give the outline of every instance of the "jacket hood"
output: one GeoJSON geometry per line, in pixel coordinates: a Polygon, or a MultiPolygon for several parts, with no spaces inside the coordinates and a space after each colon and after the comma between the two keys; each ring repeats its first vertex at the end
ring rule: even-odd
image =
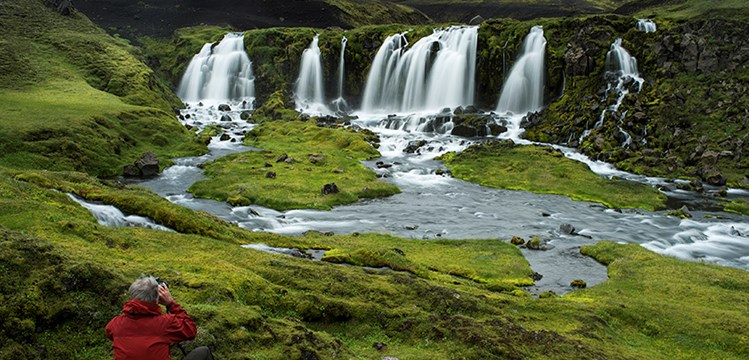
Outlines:
{"type": "Polygon", "coordinates": [[[158,304],[154,303],[146,302],[136,299],[132,299],[124,304],[123,309],[123,313],[128,315],[143,316],[154,316],[162,314],[161,308],[158,304]]]}

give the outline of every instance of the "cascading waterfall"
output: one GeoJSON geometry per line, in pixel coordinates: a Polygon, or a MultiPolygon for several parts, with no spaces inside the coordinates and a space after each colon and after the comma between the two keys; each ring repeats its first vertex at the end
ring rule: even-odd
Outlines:
{"type": "Polygon", "coordinates": [[[649,19],[639,19],[636,26],[637,29],[646,33],[656,32],[657,28],[656,24],[651,20],[649,19]]]}
{"type": "Polygon", "coordinates": [[[199,53],[193,57],[184,74],[177,91],[178,96],[185,102],[244,101],[251,105],[254,95],[254,77],[252,69],[252,64],[244,48],[244,33],[229,33],[216,45],[211,43],[205,44],[199,53]]]}
{"type": "Polygon", "coordinates": [[[516,114],[524,114],[538,110],[543,106],[544,80],[544,61],[546,41],[542,26],[534,26],[524,40],[522,50],[517,61],[513,66],[508,77],[503,86],[496,111],[501,114],[511,113],[516,114]]]}
{"type": "Polygon", "coordinates": [[[463,105],[471,105],[474,101],[476,52],[478,27],[473,26],[469,27],[463,26],[435,30],[433,34],[421,39],[409,48],[405,37],[406,33],[395,34],[386,39],[376,55],[368,75],[362,103],[362,111],[366,113],[391,112],[438,111],[446,107],[455,107],[463,105]]]}
{"type": "Polygon", "coordinates": [[[341,40],[341,48],[338,71],[338,96],[333,102],[333,104],[336,108],[336,113],[345,113],[348,109],[348,104],[344,98],[345,71],[345,51],[348,39],[344,35],[341,40]]]}
{"type": "MultiPolygon", "coordinates": [[[[609,96],[616,96],[616,100],[610,106],[606,106],[602,112],[594,128],[601,128],[608,113],[618,121],[618,129],[625,139],[621,145],[626,146],[630,144],[632,139],[631,135],[623,129],[621,125],[627,113],[617,114],[619,108],[625,96],[632,91],[639,92],[644,81],[639,75],[636,58],[632,57],[622,46],[622,39],[618,38],[612,44],[610,50],[606,56],[606,72],[605,77],[608,83],[603,102],[608,104],[609,100],[609,96]]],[[[589,129],[580,136],[580,143],[593,130],[589,129]]]]}
{"type": "Polygon", "coordinates": [[[303,113],[319,115],[327,115],[331,113],[325,104],[324,95],[323,72],[321,60],[321,53],[318,44],[319,40],[317,35],[315,35],[309,47],[303,51],[302,56],[299,76],[296,82],[295,95],[296,108],[303,113]]]}

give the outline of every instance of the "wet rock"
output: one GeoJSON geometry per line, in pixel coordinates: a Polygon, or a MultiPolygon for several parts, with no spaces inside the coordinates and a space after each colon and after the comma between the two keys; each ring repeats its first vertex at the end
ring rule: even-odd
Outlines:
{"type": "Polygon", "coordinates": [[[220,121],[225,122],[231,122],[232,120],[231,116],[227,115],[229,114],[224,114],[220,119],[220,121]]]}
{"type": "Polygon", "coordinates": [[[251,118],[251,112],[247,111],[242,111],[244,112],[240,113],[240,119],[245,121],[251,118]]]}
{"type": "Polygon", "coordinates": [[[537,272],[533,272],[530,274],[530,278],[534,280],[534,281],[538,281],[542,279],[543,277],[544,276],[537,272]]]}
{"type": "Polygon", "coordinates": [[[706,182],[711,185],[716,186],[722,186],[726,185],[727,180],[717,168],[713,166],[703,166],[698,169],[698,175],[706,182]]]}
{"type": "Polygon", "coordinates": [[[565,223],[566,224],[561,224],[559,228],[561,233],[568,235],[574,235],[576,234],[575,230],[576,230],[571,224],[565,223]]]}
{"type": "Polygon", "coordinates": [[[415,230],[419,228],[419,225],[415,225],[416,224],[412,225],[406,225],[405,228],[407,230],[415,230]]]}
{"type": "Polygon", "coordinates": [[[226,141],[231,139],[231,137],[227,134],[223,134],[221,135],[219,140],[222,141],[226,141]]]}
{"type": "Polygon", "coordinates": [[[321,191],[322,195],[325,195],[339,193],[339,189],[335,183],[331,183],[329,184],[325,184],[322,189],[321,191]]]}
{"type": "Polygon", "coordinates": [[[513,236],[510,241],[513,245],[520,246],[525,244],[525,240],[522,238],[517,236],[513,236]]]}
{"type": "Polygon", "coordinates": [[[551,215],[552,214],[545,212],[543,212],[541,213],[542,217],[550,217],[551,215]]]}
{"type": "Polygon", "coordinates": [[[467,137],[469,138],[478,136],[478,132],[475,128],[463,125],[457,125],[452,129],[451,134],[451,135],[456,136],[467,137]]]}
{"type": "Polygon", "coordinates": [[[478,108],[475,106],[473,105],[469,105],[465,107],[464,112],[467,114],[478,114],[479,112],[478,108]]]}
{"type": "Polygon", "coordinates": [[[134,165],[125,165],[123,169],[123,176],[128,177],[139,177],[140,175],[140,170],[134,165]]]}
{"type": "Polygon", "coordinates": [[[413,141],[409,142],[405,149],[403,151],[406,153],[416,153],[419,149],[427,144],[427,140],[420,140],[416,141],[413,141]]]}
{"type": "Polygon", "coordinates": [[[277,175],[276,172],[270,171],[268,172],[267,172],[265,177],[271,179],[275,179],[277,175]]]}
{"type": "Polygon", "coordinates": [[[387,164],[381,161],[379,161],[375,164],[378,169],[387,168],[389,168],[393,166],[392,164],[387,164]]]}
{"type": "Polygon", "coordinates": [[[532,250],[546,250],[546,243],[538,237],[533,237],[532,239],[528,241],[525,245],[526,248],[532,250]]]}
{"type": "Polygon", "coordinates": [[[459,106],[453,110],[453,114],[457,115],[464,114],[464,110],[463,107],[459,106]]]}
{"type": "Polygon", "coordinates": [[[575,279],[577,280],[573,280],[570,284],[571,287],[580,289],[581,288],[585,288],[587,287],[587,283],[584,280],[580,279],[575,279]]]}
{"type": "Polygon", "coordinates": [[[218,106],[218,110],[226,112],[231,111],[231,107],[227,104],[221,104],[218,106]]]}
{"type": "Polygon", "coordinates": [[[159,161],[157,157],[154,153],[150,152],[144,152],[138,160],[135,161],[133,165],[128,165],[123,168],[123,175],[130,177],[136,177],[147,178],[156,176],[159,172],[159,161]]]}

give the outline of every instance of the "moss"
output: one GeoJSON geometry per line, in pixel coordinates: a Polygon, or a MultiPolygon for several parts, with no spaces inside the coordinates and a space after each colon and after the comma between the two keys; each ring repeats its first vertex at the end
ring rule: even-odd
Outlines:
{"type": "Polygon", "coordinates": [[[749,215],[749,201],[745,200],[734,200],[725,204],[724,205],[724,210],[726,211],[744,215],[749,215]]]}
{"type": "Polygon", "coordinates": [[[650,209],[662,208],[665,203],[665,196],[649,186],[618,180],[611,180],[600,177],[591,171],[583,164],[566,158],[552,148],[536,146],[518,146],[509,141],[496,141],[473,146],[460,153],[443,157],[446,165],[450,167],[453,175],[457,178],[478,183],[484,186],[517,190],[565,195],[577,200],[600,202],[610,207],[630,207],[650,209]]]}
{"type": "Polygon", "coordinates": [[[208,179],[197,182],[189,190],[197,196],[224,201],[231,198],[235,204],[256,204],[280,210],[303,208],[329,209],[334,205],[352,203],[361,198],[388,196],[399,192],[395,186],[377,179],[376,174],[362,165],[359,161],[376,157],[380,154],[366,142],[364,136],[354,131],[340,128],[335,129],[318,127],[312,122],[289,121],[285,122],[265,122],[247,134],[245,144],[264,150],[227,156],[205,165],[205,174],[208,179]],[[322,194],[323,186],[334,182],[341,191],[334,194],[322,194]],[[268,171],[276,172],[276,177],[267,177],[268,171]]]}

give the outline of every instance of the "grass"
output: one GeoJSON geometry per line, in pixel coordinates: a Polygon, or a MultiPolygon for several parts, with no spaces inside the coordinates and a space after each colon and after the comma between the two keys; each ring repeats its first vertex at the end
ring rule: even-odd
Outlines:
{"type": "Polygon", "coordinates": [[[612,180],[604,178],[592,172],[582,163],[565,158],[562,153],[551,148],[538,146],[517,146],[508,141],[496,141],[485,144],[473,146],[460,153],[450,153],[444,156],[445,164],[449,166],[454,177],[477,183],[483,186],[515,190],[523,190],[539,193],[564,195],[576,200],[598,202],[613,208],[641,208],[651,210],[664,208],[666,197],[649,186],[621,180],[612,180]]]}
{"type": "Polygon", "coordinates": [[[313,121],[303,122],[298,121],[282,122],[265,122],[247,134],[244,144],[264,149],[224,157],[205,165],[205,175],[209,178],[195,183],[189,190],[196,196],[225,201],[235,205],[255,204],[280,210],[305,208],[328,209],[335,205],[352,203],[360,199],[391,195],[400,192],[394,185],[378,180],[375,173],[362,165],[359,161],[378,157],[379,153],[367,142],[364,135],[349,130],[317,127],[313,121]],[[337,194],[322,195],[323,184],[335,183],[340,190],[337,194]],[[284,154],[294,160],[290,162],[276,162],[284,154]],[[276,173],[275,177],[268,177],[269,172],[276,173]]]}
{"type": "Polygon", "coordinates": [[[138,50],[111,37],[77,12],[73,17],[63,17],[42,5],[40,1],[10,1],[3,4],[5,10],[0,17],[0,24],[6,30],[0,39],[7,51],[0,58],[0,95],[4,100],[0,105],[0,134],[2,138],[0,164],[11,167],[85,171],[102,176],[113,176],[121,173],[123,165],[131,163],[146,151],[152,151],[163,158],[202,153],[206,148],[198,143],[196,137],[182,127],[171,113],[173,107],[182,103],[156,78],[151,70],[137,58],[138,50]]]}
{"type": "Polygon", "coordinates": [[[741,200],[734,200],[725,204],[724,205],[724,211],[731,212],[744,215],[749,215],[749,200],[739,199],[741,200]]]}
{"type": "Polygon", "coordinates": [[[108,356],[110,345],[102,330],[108,320],[119,313],[127,283],[142,273],[157,274],[168,280],[173,294],[199,324],[198,339],[186,346],[209,345],[221,359],[279,359],[315,356],[320,359],[393,357],[415,359],[445,358],[457,353],[464,359],[511,358],[655,358],[741,359],[748,355],[744,329],[749,321],[745,294],[749,287],[749,274],[743,270],[686,262],[657,255],[639,246],[603,242],[582,251],[609,266],[609,281],[560,297],[534,299],[515,287],[528,281],[529,267],[516,248],[497,240],[426,241],[401,239],[380,235],[356,235],[288,237],[247,231],[208,215],[176,206],[141,188],[106,183],[81,173],[5,170],[0,173],[0,283],[2,287],[0,353],[4,357],[35,356],[42,351],[68,358],[100,358],[108,356]],[[138,228],[114,228],[98,225],[89,213],[55,188],[121,205],[139,204],[133,208],[163,224],[191,224],[176,234],[138,228]],[[375,266],[403,264],[402,271],[380,270],[299,259],[238,248],[244,242],[329,249],[328,260],[375,266]],[[211,222],[213,232],[195,232],[211,222]],[[386,344],[382,351],[372,347],[377,341],[386,344]]]}
{"type": "MultiPolygon", "coordinates": [[[[637,15],[660,18],[679,19],[689,19],[704,16],[707,14],[721,14],[732,13],[737,16],[739,13],[746,14],[749,6],[746,1],[740,0],[717,0],[713,1],[697,0],[676,1],[675,4],[655,5],[639,11],[637,15]]],[[[632,1],[635,5],[638,1],[632,1]]]]}

